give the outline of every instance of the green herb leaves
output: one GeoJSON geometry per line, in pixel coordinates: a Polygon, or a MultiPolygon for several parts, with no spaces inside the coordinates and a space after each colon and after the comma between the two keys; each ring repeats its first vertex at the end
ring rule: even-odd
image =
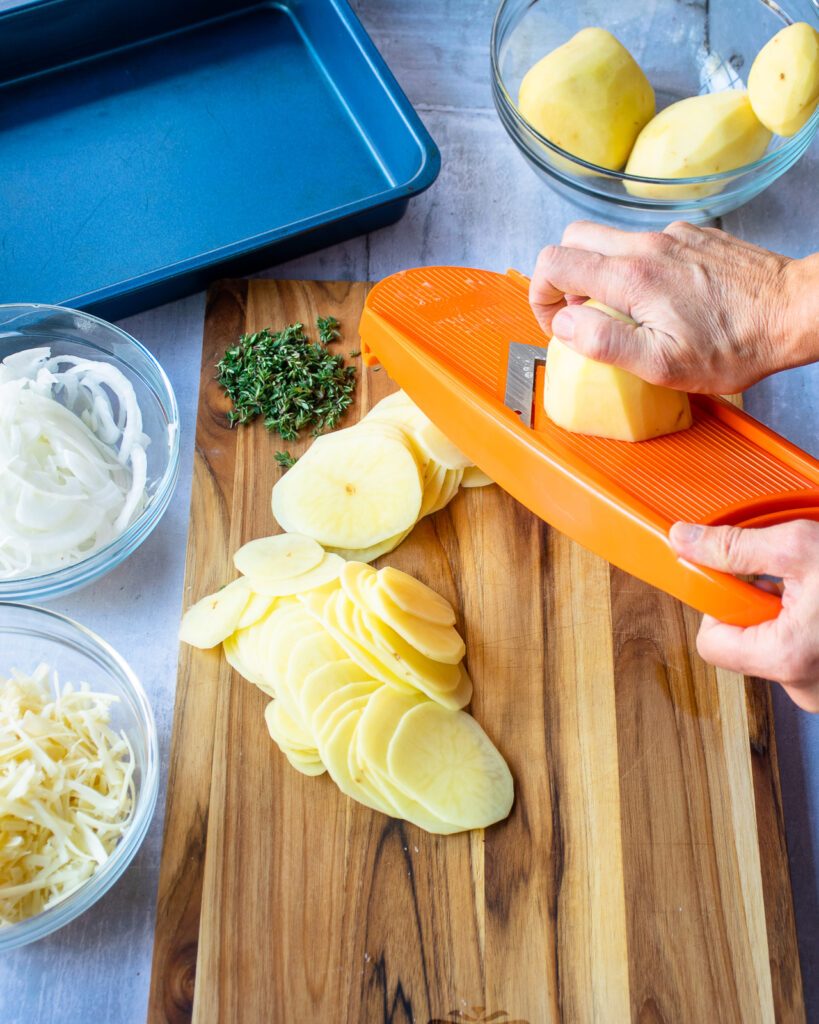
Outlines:
{"type": "Polygon", "coordinates": [[[274,454],[274,459],[276,463],[284,469],[288,469],[295,465],[299,458],[293,456],[291,453],[285,450],[286,451],[276,451],[274,454]]]}
{"type": "Polygon", "coordinates": [[[230,424],[246,424],[261,415],[268,429],[277,432],[285,440],[296,440],[302,429],[311,428],[314,435],[334,428],[351,401],[355,383],[355,367],[344,365],[343,356],[330,354],[326,346],[340,337],[339,322],[333,317],[318,317],[319,343],[310,342],[301,323],[292,324],[277,332],[268,329],[249,335],[242,335],[237,345],[227,349],[217,366],[217,379],[233,402],[233,409],[227,413],[230,424]]]}

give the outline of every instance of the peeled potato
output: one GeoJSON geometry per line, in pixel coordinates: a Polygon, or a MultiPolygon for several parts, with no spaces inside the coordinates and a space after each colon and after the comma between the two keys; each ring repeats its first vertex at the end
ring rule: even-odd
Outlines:
{"type": "Polygon", "coordinates": [[[464,488],[476,488],[491,485],[494,481],[486,474],[476,466],[467,466],[464,470],[461,486],[464,488]]]}
{"type": "Polygon", "coordinates": [[[506,763],[478,723],[468,713],[448,711],[432,702],[424,702],[408,711],[402,718],[389,744],[387,762],[390,777],[398,787],[429,810],[435,817],[467,829],[484,828],[508,816],[512,806],[514,795],[512,776],[506,763]]]}
{"type": "Polygon", "coordinates": [[[364,598],[363,589],[367,582],[377,580],[377,572],[370,566],[360,562],[350,561],[343,568],[339,578],[342,589],[352,601],[361,607],[366,608],[367,604],[364,598]]]}
{"type": "Polygon", "coordinates": [[[324,558],[324,552],[321,546],[311,538],[292,533],[262,538],[249,542],[237,550],[233,557],[234,564],[238,571],[251,578],[276,581],[299,576],[318,566],[324,558]]]}
{"type": "Polygon", "coordinates": [[[472,464],[471,460],[452,443],[434,423],[429,421],[417,433],[418,442],[434,461],[448,469],[461,470],[472,464]]]}
{"type": "Polygon", "coordinates": [[[464,642],[453,626],[436,624],[402,610],[378,586],[377,579],[373,578],[362,582],[361,592],[368,611],[385,623],[408,643],[428,659],[456,666],[465,656],[466,650],[464,642]]]}
{"type": "Polygon", "coordinates": [[[310,760],[318,760],[318,753],[311,734],[306,731],[302,724],[292,717],[281,700],[276,699],[269,704],[265,711],[266,724],[273,739],[283,748],[301,755],[310,760]]]}
{"type": "Polygon", "coordinates": [[[223,641],[223,649],[226,659],[233,669],[250,682],[272,697],[276,696],[275,689],[261,671],[258,662],[258,650],[253,633],[253,627],[237,630],[223,641]]]}
{"type": "Polygon", "coordinates": [[[273,514],[285,530],[304,533],[323,544],[346,548],[366,548],[411,528],[416,521],[422,498],[421,479],[416,461],[409,446],[396,439],[369,432],[350,429],[319,438],[302,458],[273,487],[273,514]]]}
{"type": "Polygon", "coordinates": [[[305,678],[299,693],[299,702],[303,720],[311,724],[313,714],[323,700],[347,684],[367,681],[361,667],[349,657],[330,662],[313,671],[305,678]]]}
{"type": "Polygon", "coordinates": [[[268,596],[288,596],[300,593],[320,587],[336,579],[345,561],[338,556],[327,552],[316,566],[300,575],[288,578],[274,579],[270,577],[248,577],[251,585],[256,592],[268,596]]]}
{"type": "Polygon", "coordinates": [[[215,647],[228,637],[236,629],[240,618],[251,597],[251,589],[248,581],[241,577],[216,592],[203,598],[187,610],[182,619],[179,634],[180,640],[198,648],[205,649],[215,647]]]}
{"type": "Polygon", "coordinates": [[[451,472],[436,463],[429,462],[424,479],[424,490],[418,518],[422,518],[441,507],[440,500],[445,487],[447,488],[447,494],[451,494],[451,483],[453,478],[451,472]]]}
{"type": "Polygon", "coordinates": [[[319,706],[314,713],[311,721],[311,728],[320,752],[324,742],[330,735],[335,725],[348,711],[358,707],[365,707],[368,698],[383,684],[370,680],[348,684],[326,698],[319,706]]]}
{"type": "Polygon", "coordinates": [[[748,96],[755,115],[768,130],[784,137],[793,136],[807,122],[819,102],[819,31],[805,22],[798,22],[781,29],[758,53],[748,74],[748,96]]]}
{"type": "Polygon", "coordinates": [[[430,509],[428,514],[433,514],[442,509],[451,502],[456,495],[461,484],[464,470],[459,470],[447,469],[445,477],[441,489],[437,499],[430,509]]]}
{"type": "Polygon", "coordinates": [[[455,624],[456,616],[451,604],[442,596],[411,575],[393,567],[385,567],[378,571],[378,586],[395,605],[404,611],[430,622],[446,626],[455,624]]]}

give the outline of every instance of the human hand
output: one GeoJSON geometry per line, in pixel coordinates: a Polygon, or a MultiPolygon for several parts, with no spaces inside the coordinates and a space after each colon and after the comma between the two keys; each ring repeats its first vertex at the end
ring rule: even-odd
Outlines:
{"type": "Polygon", "coordinates": [[[705,660],[730,670],[779,682],[797,706],[811,712],[819,712],[819,522],[802,520],[760,529],[743,529],[729,526],[707,527],[677,522],[670,531],[670,541],[676,553],[694,563],[736,574],[765,574],[782,578],[781,586],[769,581],[759,581],[759,585],[782,594],[782,609],[777,618],[746,629],[722,623],[709,616],[704,616],[697,640],[698,651],[705,660]]]}
{"type": "Polygon", "coordinates": [[[819,290],[816,262],[791,260],[711,228],[700,228],[678,221],[661,232],[632,233],[581,220],[566,227],[561,246],[548,246],[540,253],[530,286],[530,303],[542,327],[588,357],[620,366],[648,381],[688,391],[732,393],[742,390],[771,373],[819,357],[819,353],[804,351],[802,292],[819,290]],[[637,326],[618,321],[591,307],[579,305],[589,296],[633,317],[637,326]],[[799,265],[812,263],[809,274],[799,265]]]}

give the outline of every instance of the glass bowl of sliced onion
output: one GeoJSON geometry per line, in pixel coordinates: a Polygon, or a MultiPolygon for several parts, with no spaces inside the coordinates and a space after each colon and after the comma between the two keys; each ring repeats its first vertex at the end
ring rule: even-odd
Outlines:
{"type": "Polygon", "coordinates": [[[153,530],[169,504],[178,476],[179,448],[178,408],[172,386],[158,362],[141,344],[121,329],[91,315],[61,307],[38,305],[0,305],[0,600],[43,600],[71,591],[105,574],[135,550],[153,530]]]}
{"type": "Polygon", "coordinates": [[[68,618],[44,608],[22,604],[0,603],[0,900],[0,952],[38,940],[70,922],[97,901],[122,875],[145,837],[155,809],[158,787],[157,729],[146,694],[129,666],[104,640],[68,618]]]}

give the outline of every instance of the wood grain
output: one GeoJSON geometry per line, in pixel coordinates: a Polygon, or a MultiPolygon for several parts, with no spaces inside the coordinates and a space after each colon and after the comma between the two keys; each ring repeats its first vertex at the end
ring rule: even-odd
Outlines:
{"type": "MultiPolygon", "coordinates": [[[[266,697],[230,672],[217,655],[183,650],[149,1020],[225,1024],[265,1022],[434,1022],[755,1021],[804,1020],[768,692],[763,686],[706,667],[695,654],[696,614],[615,569],[548,528],[496,487],[463,492],[384,560],[413,573],[447,596],[459,610],[475,689],[472,710],[508,759],[516,780],[516,805],[509,820],[483,833],[441,838],[373,813],[341,796],[327,777],[308,779],[293,771],[267,737],[262,715],[266,697]]],[[[230,432],[221,425],[221,399],[206,387],[200,412],[188,569],[188,599],[192,601],[229,578],[229,554],[236,545],[274,531],[269,490],[280,472],[271,457],[277,443],[260,427],[230,432]]],[[[213,291],[206,326],[203,384],[211,380],[215,354],[240,332],[332,313],[343,322],[347,350],[357,347],[355,331],[367,284],[252,281],[246,295],[223,285],[213,291]]],[[[348,423],[393,389],[384,372],[365,372],[348,423]]]]}

